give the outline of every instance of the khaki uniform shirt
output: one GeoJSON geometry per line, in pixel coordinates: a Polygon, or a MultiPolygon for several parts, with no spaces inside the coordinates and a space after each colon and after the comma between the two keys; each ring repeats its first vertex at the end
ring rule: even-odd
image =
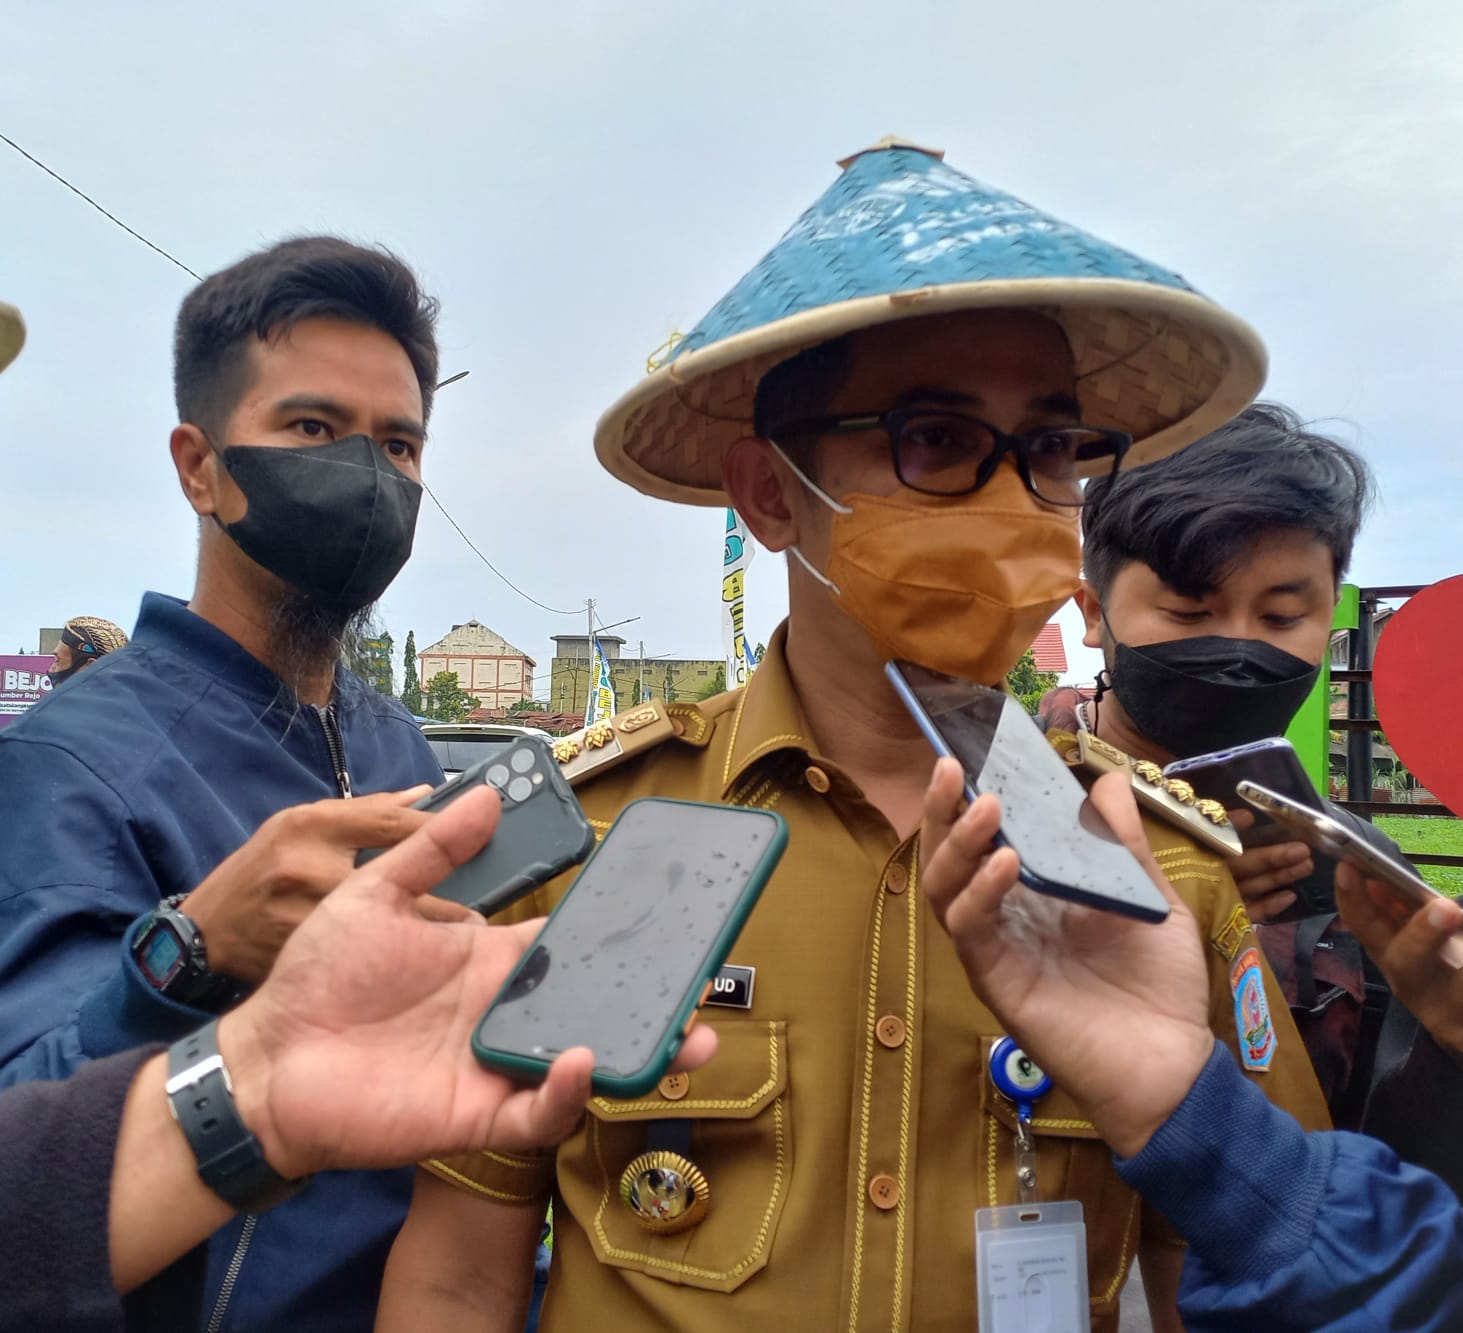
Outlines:
{"type": "MultiPolygon", "coordinates": [[[[720,1052],[705,1068],[669,1079],[640,1101],[593,1100],[581,1130],[554,1154],[538,1158],[486,1152],[426,1165],[442,1177],[495,1202],[542,1206],[554,1192],[555,1261],[541,1326],[546,1332],[636,1329],[737,1333],[756,1327],[855,1330],[974,1330],[974,1213],[977,1208],[1016,1202],[1014,1108],[990,1083],[986,1056],[1002,1027],[972,993],[954,949],[918,887],[918,838],[902,841],[849,778],[816,750],[787,673],[780,629],[747,689],[695,706],[670,706],[679,734],[579,786],[582,805],[601,834],[630,799],[658,795],[775,809],[789,822],[789,847],[727,960],[757,969],[750,1011],[708,1007],[701,1017],[719,1032],[720,1052]],[[642,1228],[618,1197],[621,1173],[646,1148],[649,1124],[674,1117],[691,1121],[689,1157],[706,1173],[711,1207],[702,1222],[677,1235],[654,1235],[642,1228]]],[[[1109,1151],[1063,1091],[1056,1088],[1035,1106],[1039,1197],[1084,1204],[1093,1330],[1116,1330],[1118,1296],[1143,1234],[1162,1224],[1116,1176],[1109,1151]]],[[[1236,1030],[1230,972],[1236,944],[1255,941],[1226,868],[1176,830],[1148,818],[1146,827],[1159,860],[1210,942],[1212,1027],[1235,1050],[1236,1030]]],[[[1308,1129],[1328,1126],[1326,1108],[1280,992],[1262,961],[1277,1045],[1269,1071],[1250,1076],[1308,1129]]],[[[568,876],[511,910],[518,917],[547,912],[567,888],[568,876]]],[[[1142,1031],[1131,1033],[1132,1060],[1144,1059],[1142,1031]]]]}

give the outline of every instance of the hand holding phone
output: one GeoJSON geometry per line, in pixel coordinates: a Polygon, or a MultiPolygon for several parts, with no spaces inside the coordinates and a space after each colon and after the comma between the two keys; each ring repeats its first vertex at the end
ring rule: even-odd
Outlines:
{"type": "MultiPolygon", "coordinates": [[[[482,852],[444,878],[434,894],[491,915],[585,859],[594,846],[594,833],[545,740],[527,735],[445,783],[412,805],[416,809],[436,811],[482,784],[495,788],[503,806],[497,828],[482,852]]],[[[379,849],[366,849],[356,858],[358,866],[380,854],[379,849]]]]}
{"type": "Polygon", "coordinates": [[[995,841],[1018,852],[1021,882],[1040,892],[1154,922],[1166,919],[1170,905],[1088,798],[1086,792],[1017,700],[1000,692],[902,661],[885,665],[888,679],[938,754],[955,757],[966,772],[968,800],[983,792],[993,792],[1001,801],[1001,825],[995,841]]]}
{"type": "MultiPolygon", "coordinates": [[[[1369,880],[1382,885],[1399,907],[1409,915],[1443,896],[1430,886],[1410,867],[1373,846],[1343,824],[1327,815],[1253,782],[1241,781],[1236,789],[1242,798],[1280,823],[1294,836],[1332,858],[1351,864],[1369,880]]],[[[1444,954],[1454,966],[1463,966],[1463,939],[1455,937],[1444,946],[1444,954]]]]}
{"type": "Polygon", "coordinates": [[[1357,867],[1344,863],[1337,872],[1337,898],[1343,919],[1381,971],[1396,998],[1416,1017],[1438,1042],[1463,1057],[1463,968],[1460,964],[1460,942],[1463,938],[1463,911],[1456,901],[1441,900],[1408,917],[1388,894],[1377,892],[1377,880],[1367,880],[1357,867]]]}
{"type": "Polygon", "coordinates": [[[589,1046],[595,1055],[593,1086],[599,1094],[623,1099],[649,1093],[669,1067],[719,969],[782,854],[788,836],[785,822],[775,812],[646,797],[627,806],[570,888],[481,1021],[472,1041],[479,1062],[517,1079],[541,1081],[556,1054],[576,1046],[589,1046]]]}

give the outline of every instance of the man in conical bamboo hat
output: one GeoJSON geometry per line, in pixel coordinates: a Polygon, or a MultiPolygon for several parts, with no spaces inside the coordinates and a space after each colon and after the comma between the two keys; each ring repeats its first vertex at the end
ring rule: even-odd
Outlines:
{"type": "MultiPolygon", "coordinates": [[[[606,827],[628,800],[652,794],[777,809],[790,825],[790,847],[734,948],[704,1017],[721,1039],[715,1061],[635,1102],[594,1101],[578,1135],[546,1157],[482,1156],[428,1164],[391,1262],[379,1328],[520,1328],[544,1203],[555,1198],[555,1258],[541,1324],[545,1330],[974,1329],[976,1286],[974,1212],[1018,1201],[1018,1140],[1029,1134],[1037,1198],[1082,1203],[1087,1238],[1046,1291],[1112,1333],[1130,1263],[1141,1255],[1159,1329],[1173,1328],[1181,1249],[1115,1173],[1110,1152],[1059,1086],[1021,1107],[991,1077],[1000,1024],[972,995],[955,952],[920,890],[919,826],[934,756],[882,673],[898,657],[989,685],[998,684],[1079,581],[1082,481],[1180,449],[1247,405],[1264,380],[1264,351],[1252,331],[1173,274],[956,171],[937,152],[889,139],[842,162],[842,175],[652,373],[606,411],[594,444],[607,469],[643,492],[686,503],[735,507],[763,546],[788,553],[789,613],[748,686],[710,701],[636,709],[605,745],[560,750],[589,816],[606,827]],[[688,1195],[672,1226],[639,1205],[646,1171],[688,1195]]],[[[1179,800],[1144,823],[1153,851],[1211,942],[1211,1026],[1241,1059],[1231,961],[1253,939],[1225,864],[1195,839],[1223,840],[1179,800]]],[[[1248,1075],[1309,1127],[1326,1125],[1325,1106],[1279,994],[1270,1008],[1275,1040],[1248,1075]]],[[[546,912],[567,887],[558,881],[515,912],[546,912]]],[[[1144,1064],[1143,1033],[1132,1033],[1135,1076],[1144,1064]]]]}

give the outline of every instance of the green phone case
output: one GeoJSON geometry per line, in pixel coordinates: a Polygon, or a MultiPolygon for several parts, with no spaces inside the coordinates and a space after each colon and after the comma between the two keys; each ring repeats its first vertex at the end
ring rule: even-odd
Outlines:
{"type": "MultiPolygon", "coordinates": [[[[774,833],[745,882],[688,990],[679,1000],[667,1026],[644,1066],[637,1073],[621,1076],[596,1069],[591,1080],[594,1093],[619,1100],[643,1096],[656,1086],[679,1051],[689,1020],[698,1007],[709,983],[719,971],[786,848],[788,833],[785,820],[776,812],[647,796],[628,804],[580,871],[573,884],[554,909],[540,934],[547,933],[560,913],[571,909],[575,887],[593,872],[595,861],[632,810],[648,805],[721,810],[736,818],[752,816],[774,822],[774,833]]],[[[550,1065],[548,1061],[516,1052],[487,1047],[478,1040],[482,1024],[497,1002],[496,998],[474,1032],[471,1049],[483,1066],[523,1082],[542,1082],[550,1065]]],[[[499,990],[500,995],[507,991],[532,953],[532,945],[499,990]]]]}

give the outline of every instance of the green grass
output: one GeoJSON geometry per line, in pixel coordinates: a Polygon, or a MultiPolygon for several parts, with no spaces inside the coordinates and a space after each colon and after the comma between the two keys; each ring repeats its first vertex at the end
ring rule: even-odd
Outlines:
{"type": "MultiPolygon", "coordinates": [[[[1463,855],[1463,820],[1445,817],[1427,817],[1396,815],[1379,816],[1373,821],[1377,827],[1398,843],[1404,852],[1463,855]]],[[[1463,867],[1424,866],[1416,867],[1424,879],[1440,891],[1455,897],[1463,896],[1463,867]]]]}

